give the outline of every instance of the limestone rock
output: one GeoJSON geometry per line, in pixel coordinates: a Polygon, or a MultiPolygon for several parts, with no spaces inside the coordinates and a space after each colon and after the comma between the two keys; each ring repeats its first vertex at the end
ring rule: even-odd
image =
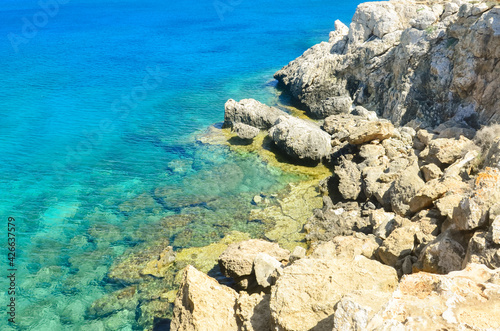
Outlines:
{"type": "Polygon", "coordinates": [[[361,146],[359,155],[363,158],[365,159],[365,163],[370,163],[374,165],[378,163],[377,162],[381,157],[385,155],[385,151],[386,152],[384,147],[378,144],[366,144],[361,146]]]}
{"type": "Polygon", "coordinates": [[[492,3],[465,4],[458,10],[460,2],[439,3],[435,2],[411,2],[394,0],[359,4],[347,34],[344,25],[336,24],[336,29],[329,41],[313,46],[302,55],[277,72],[274,76],[284,88],[312,114],[327,114],[324,108],[330,105],[332,98],[352,97],[355,104],[369,109],[399,125],[418,119],[425,125],[434,126],[450,119],[472,123],[497,121],[500,117],[500,98],[496,87],[500,85],[500,67],[495,59],[500,58],[500,36],[497,22],[500,15],[500,9],[492,3]]]}
{"type": "Polygon", "coordinates": [[[289,257],[290,263],[292,263],[295,261],[305,257],[306,255],[306,249],[300,246],[296,246],[290,255],[290,259],[289,257]]]}
{"type": "Polygon", "coordinates": [[[496,216],[492,223],[490,227],[489,234],[493,243],[500,245],[500,215],[496,216]]]}
{"type": "Polygon", "coordinates": [[[405,226],[395,229],[382,244],[378,250],[378,255],[383,262],[391,266],[395,267],[398,260],[401,260],[412,253],[415,243],[415,234],[420,230],[414,225],[408,225],[410,226],[405,226]]]}
{"type": "Polygon", "coordinates": [[[393,211],[401,215],[405,215],[410,212],[410,206],[408,205],[411,200],[417,193],[426,183],[420,178],[419,173],[420,172],[418,167],[417,162],[414,161],[410,166],[406,168],[399,178],[395,181],[389,191],[391,204],[393,211]]]}
{"type": "Polygon", "coordinates": [[[375,300],[375,299],[391,293],[397,285],[397,278],[395,270],[376,261],[367,259],[361,255],[352,259],[331,259],[327,260],[315,259],[302,259],[284,269],[283,274],[272,289],[270,306],[272,318],[277,329],[282,330],[329,330],[333,329],[335,307],[344,295],[352,292],[365,297],[366,301],[372,299],[370,308],[375,311],[379,310],[385,300],[375,300]]]}
{"type": "Polygon", "coordinates": [[[483,264],[491,268],[500,268],[500,244],[495,243],[492,239],[491,234],[486,231],[476,231],[470,241],[467,249],[466,256],[464,261],[464,265],[468,263],[478,263],[483,264]]]}
{"type": "Polygon", "coordinates": [[[432,163],[421,167],[421,169],[422,173],[426,182],[428,182],[434,179],[437,179],[441,177],[443,173],[439,167],[436,164],[432,163]]]}
{"type": "Polygon", "coordinates": [[[483,172],[479,173],[475,181],[473,191],[467,196],[462,199],[458,207],[454,209],[453,216],[453,221],[457,228],[461,230],[468,230],[475,229],[483,225],[487,222],[487,216],[489,208],[500,200],[500,170],[495,168],[486,168],[483,172]]]}
{"type": "Polygon", "coordinates": [[[271,138],[279,149],[280,149],[290,156],[299,159],[308,159],[318,161],[330,154],[331,150],[331,139],[330,135],[311,122],[291,117],[280,117],[276,123],[269,132],[271,138]]]}
{"type": "Polygon", "coordinates": [[[392,137],[394,134],[394,126],[389,122],[375,121],[372,121],[362,124],[350,134],[349,138],[349,142],[355,145],[359,145],[376,139],[380,141],[392,137]]]}
{"type": "Polygon", "coordinates": [[[453,271],[461,270],[465,255],[465,250],[463,246],[451,236],[449,232],[445,232],[440,235],[433,241],[426,246],[421,253],[417,262],[413,267],[414,272],[421,271],[442,274],[446,274],[453,271]]]}
{"type": "Polygon", "coordinates": [[[241,292],[236,305],[236,316],[238,320],[239,330],[246,331],[252,331],[271,330],[270,294],[256,293],[250,295],[245,292],[241,292]]]}
{"type": "Polygon", "coordinates": [[[361,123],[366,122],[365,118],[361,116],[357,116],[349,114],[343,114],[339,115],[334,115],[326,117],[323,124],[323,129],[330,134],[343,137],[342,140],[347,139],[352,131],[361,123]]]}
{"type": "Polygon", "coordinates": [[[340,114],[345,114],[350,112],[351,107],[352,103],[352,99],[348,96],[335,96],[333,97],[329,97],[324,100],[323,101],[318,111],[312,113],[313,116],[319,118],[325,118],[331,115],[340,114]]]}
{"type": "Polygon", "coordinates": [[[485,167],[495,167],[500,169],[500,138],[497,138],[489,149],[485,159],[485,167]]]}
{"type": "Polygon", "coordinates": [[[458,140],[454,139],[450,139],[440,138],[432,140],[429,144],[429,154],[427,158],[427,162],[432,163],[436,163],[439,165],[449,165],[461,158],[464,150],[473,145],[472,141],[462,136],[458,140]]]}
{"type": "Polygon", "coordinates": [[[276,276],[283,268],[282,264],[277,260],[273,257],[265,253],[258,253],[254,260],[254,270],[257,283],[261,286],[265,288],[270,286],[274,284],[276,276]]]}
{"type": "Polygon", "coordinates": [[[369,307],[364,307],[348,296],[346,296],[337,304],[334,316],[334,323],[333,330],[338,331],[361,330],[365,330],[372,311],[369,307]]]}
{"type": "Polygon", "coordinates": [[[362,233],[354,233],[350,236],[336,236],[333,240],[326,242],[315,243],[312,248],[311,258],[323,259],[340,258],[354,258],[355,256],[362,255],[368,258],[373,258],[374,255],[379,246],[379,244],[373,235],[366,235],[362,233]]]}
{"type": "Polygon", "coordinates": [[[266,253],[280,262],[287,262],[290,252],[287,250],[280,248],[278,244],[256,239],[252,239],[245,241],[229,245],[227,249],[219,256],[219,265],[226,276],[235,278],[252,275],[253,270],[254,260],[259,253],[266,253]]]}
{"type": "Polygon", "coordinates": [[[242,123],[235,123],[233,126],[233,130],[235,131],[239,138],[244,139],[252,139],[256,137],[258,135],[260,131],[259,129],[249,125],[242,123]]]}
{"type": "Polygon", "coordinates": [[[231,127],[237,123],[241,123],[260,129],[268,129],[273,126],[277,119],[281,116],[287,116],[286,113],[276,108],[265,105],[253,99],[244,99],[239,102],[229,99],[225,105],[224,126],[231,127]]]}
{"type": "Polygon", "coordinates": [[[334,206],[329,196],[323,197],[324,205],[322,209],[315,209],[313,216],[309,218],[304,228],[307,234],[305,238],[309,241],[314,241],[318,240],[323,241],[328,241],[340,235],[350,235],[356,232],[371,233],[371,228],[368,217],[361,217],[359,205],[357,202],[352,202],[344,203],[334,206]]]}
{"type": "Polygon", "coordinates": [[[360,193],[362,184],[361,179],[361,173],[355,163],[344,158],[341,158],[339,166],[335,166],[334,172],[339,178],[339,183],[338,188],[340,192],[344,199],[349,200],[357,200],[360,193]]]}
{"type": "Polygon", "coordinates": [[[495,276],[500,270],[491,270],[482,265],[470,264],[465,270],[452,272],[446,275],[439,275],[422,272],[404,276],[392,297],[383,308],[368,322],[366,330],[437,330],[441,329],[458,330],[496,330],[500,328],[500,320],[492,317],[500,314],[500,285],[494,283],[495,276]]]}
{"type": "Polygon", "coordinates": [[[171,330],[201,330],[209,327],[215,330],[238,330],[237,322],[234,309],[238,296],[236,292],[230,288],[219,284],[215,279],[213,279],[189,265],[184,271],[183,280],[175,301],[174,313],[171,325],[171,330]]]}

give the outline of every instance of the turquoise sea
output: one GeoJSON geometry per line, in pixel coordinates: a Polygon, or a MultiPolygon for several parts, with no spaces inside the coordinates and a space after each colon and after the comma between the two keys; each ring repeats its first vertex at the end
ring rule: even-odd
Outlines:
{"type": "Polygon", "coordinates": [[[2,0],[0,8],[0,196],[2,281],[0,291],[0,330],[141,330],[140,312],[119,313],[96,317],[89,314],[88,309],[95,300],[119,288],[120,284],[112,284],[107,277],[108,270],[114,261],[131,248],[148,240],[161,220],[193,208],[192,221],[169,233],[169,241],[176,249],[211,244],[231,230],[258,232],[257,225],[246,223],[244,215],[254,195],[277,190],[293,178],[269,168],[253,155],[238,155],[221,146],[208,146],[197,142],[195,137],[210,125],[222,121],[225,100],[252,97],[273,106],[279,99],[272,77],[273,73],[315,43],[327,39],[336,19],[349,23],[358,2],[343,0],[179,0],[2,0]],[[16,290],[16,324],[8,323],[9,283],[9,262],[14,262],[16,290]],[[16,258],[8,261],[7,230],[9,216],[15,218],[16,258]]]}

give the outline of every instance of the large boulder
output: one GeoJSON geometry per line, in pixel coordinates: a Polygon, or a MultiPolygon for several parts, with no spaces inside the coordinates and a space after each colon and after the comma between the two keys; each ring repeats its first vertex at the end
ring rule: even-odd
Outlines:
{"type": "Polygon", "coordinates": [[[408,224],[408,225],[397,228],[385,239],[383,243],[378,250],[378,255],[381,260],[388,265],[395,267],[398,261],[403,259],[411,254],[414,248],[415,244],[415,236],[419,229],[415,224],[408,224]]]}
{"type": "Polygon", "coordinates": [[[239,102],[229,98],[225,105],[224,126],[228,127],[232,127],[237,123],[242,123],[260,129],[268,129],[273,126],[277,119],[281,116],[287,116],[286,113],[276,108],[265,105],[253,99],[244,99],[239,102]]]}
{"type": "Polygon", "coordinates": [[[500,268],[500,244],[495,241],[493,237],[493,229],[490,229],[490,231],[479,231],[475,232],[469,243],[463,264],[472,263],[478,263],[483,264],[491,268],[500,268]]]}
{"type": "Polygon", "coordinates": [[[369,302],[373,311],[379,310],[385,301],[389,299],[392,292],[397,287],[397,276],[395,270],[378,262],[362,256],[358,256],[353,259],[301,259],[284,269],[283,274],[272,289],[270,308],[276,330],[292,330],[297,331],[314,329],[318,331],[333,330],[335,307],[342,297],[351,293],[357,296],[363,297],[365,301],[369,302]]]}
{"type": "Polygon", "coordinates": [[[331,151],[331,139],[330,135],[311,122],[291,117],[280,117],[276,123],[268,133],[278,148],[293,158],[319,161],[329,155],[331,151]]]}
{"type": "Polygon", "coordinates": [[[193,266],[188,266],[184,271],[183,279],[175,301],[173,317],[171,324],[171,330],[193,331],[205,329],[209,327],[213,330],[238,330],[238,327],[234,309],[238,295],[235,291],[228,287],[219,284],[216,280],[197,270],[193,266]]]}

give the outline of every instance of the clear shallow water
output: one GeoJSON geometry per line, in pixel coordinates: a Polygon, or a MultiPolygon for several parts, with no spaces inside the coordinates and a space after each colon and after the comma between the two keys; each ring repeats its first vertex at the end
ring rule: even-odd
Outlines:
{"type": "MultiPolygon", "coordinates": [[[[38,22],[41,27],[23,35],[24,18],[31,21],[43,18],[37,1],[4,0],[0,6],[0,60],[2,64],[0,75],[0,213],[4,225],[9,215],[17,219],[17,328],[21,330],[92,330],[96,324],[85,314],[91,303],[113,289],[105,280],[111,263],[130,247],[147,240],[147,227],[170,215],[185,211],[200,196],[214,202],[203,216],[189,224],[189,236],[172,233],[170,242],[177,247],[205,245],[216,240],[231,229],[258,233],[256,226],[238,221],[253,195],[277,189],[292,178],[271,170],[254,157],[233,155],[224,148],[198,145],[193,137],[196,132],[223,119],[223,104],[229,98],[239,99],[252,97],[272,105],[278,99],[270,82],[273,73],[315,43],[327,39],[336,18],[348,23],[358,2],[340,1],[265,1],[261,0],[247,1],[205,1],[73,0],[61,5],[54,16],[38,22]],[[214,223],[225,217],[234,221],[215,228],[214,223]],[[230,200],[247,202],[246,206],[230,205],[230,200]]],[[[101,325],[110,330],[138,328],[135,316],[119,316],[113,320],[108,318],[101,325]]],[[[8,301],[7,287],[2,280],[1,305],[8,301]]],[[[2,271],[7,269],[7,251],[2,243],[2,271]]],[[[0,328],[6,329],[6,317],[2,314],[0,328]]]]}

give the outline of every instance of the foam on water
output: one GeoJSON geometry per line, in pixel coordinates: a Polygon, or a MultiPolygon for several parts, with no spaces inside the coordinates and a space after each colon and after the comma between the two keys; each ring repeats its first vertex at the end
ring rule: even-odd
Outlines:
{"type": "MultiPolygon", "coordinates": [[[[206,245],[219,239],[230,230],[245,231],[256,237],[262,234],[258,224],[245,222],[254,194],[276,191],[295,178],[268,167],[252,154],[233,154],[226,147],[201,145],[193,138],[196,132],[223,119],[223,104],[229,98],[239,99],[251,97],[270,104],[277,103],[277,93],[271,80],[274,72],[314,43],[326,39],[335,19],[350,21],[357,3],[345,1],[258,0],[247,1],[75,0],[59,5],[57,12],[28,36],[22,32],[26,20],[33,22],[42,9],[36,0],[4,0],[0,9],[0,60],[3,65],[0,71],[0,207],[2,220],[15,216],[17,223],[17,330],[140,330],[135,311],[125,310],[100,318],[88,316],[88,309],[95,300],[117,289],[106,277],[111,264],[130,248],[158,238],[153,230],[162,219],[180,213],[194,215],[194,222],[168,230],[169,242],[177,248],[206,245]],[[25,38],[23,42],[12,48],[12,34],[25,38]],[[226,12],[216,11],[216,3],[226,3],[226,12]]],[[[2,269],[6,269],[6,245],[1,245],[2,269]]],[[[0,322],[1,330],[9,328],[4,314],[0,322]]],[[[0,294],[2,305],[9,298],[2,288],[0,294]]]]}

